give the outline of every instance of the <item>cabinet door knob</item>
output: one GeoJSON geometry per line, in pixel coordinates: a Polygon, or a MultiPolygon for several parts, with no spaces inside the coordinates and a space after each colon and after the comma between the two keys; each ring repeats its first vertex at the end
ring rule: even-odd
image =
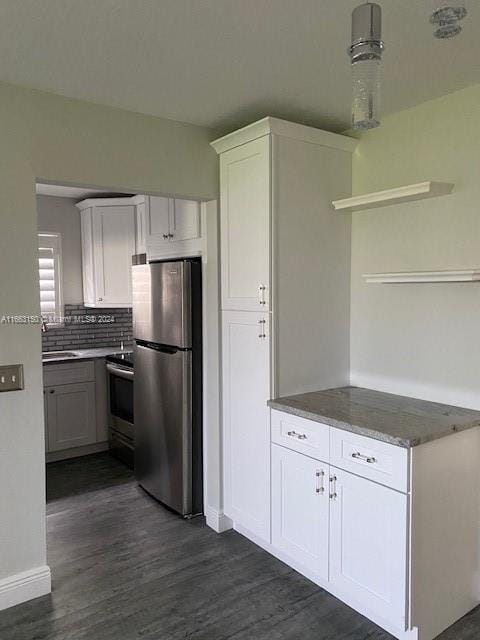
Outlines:
{"type": "Polygon", "coordinates": [[[168,238],[172,239],[174,238],[174,234],[170,233],[168,234],[168,238]]]}
{"type": "Polygon", "coordinates": [[[101,297],[99,297],[98,300],[98,301],[102,302],[100,301],[103,301],[103,298],[101,297]]]}
{"type": "Polygon", "coordinates": [[[54,391],[53,389],[49,391],[50,394],[54,394],[55,393],[55,389],[54,391]]]}
{"type": "Polygon", "coordinates": [[[169,234],[163,234],[163,239],[165,239],[165,240],[169,238],[169,234]]]}

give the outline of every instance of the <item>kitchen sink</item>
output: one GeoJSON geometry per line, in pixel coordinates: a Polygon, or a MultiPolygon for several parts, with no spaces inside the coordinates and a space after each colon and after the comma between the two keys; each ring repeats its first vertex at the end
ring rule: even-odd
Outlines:
{"type": "Polygon", "coordinates": [[[56,352],[51,352],[43,353],[42,356],[42,360],[47,360],[61,358],[72,358],[77,357],[77,354],[73,352],[69,351],[54,351],[56,352]]]}

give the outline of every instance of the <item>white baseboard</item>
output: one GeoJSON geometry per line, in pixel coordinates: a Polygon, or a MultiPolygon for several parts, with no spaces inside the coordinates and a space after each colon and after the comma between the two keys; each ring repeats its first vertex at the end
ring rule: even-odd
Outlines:
{"type": "Polygon", "coordinates": [[[218,533],[222,533],[233,528],[233,523],[231,519],[226,516],[223,512],[220,512],[215,509],[211,507],[207,507],[205,511],[206,518],[206,522],[208,526],[218,533]]]}
{"type": "Polygon", "coordinates": [[[51,574],[50,569],[47,565],[17,574],[0,580],[0,610],[8,608],[51,593],[51,574]]]}

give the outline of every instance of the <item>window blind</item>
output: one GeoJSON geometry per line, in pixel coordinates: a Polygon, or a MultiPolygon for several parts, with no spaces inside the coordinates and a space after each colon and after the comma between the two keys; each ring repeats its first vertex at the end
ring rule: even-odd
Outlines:
{"type": "Polygon", "coordinates": [[[62,314],[61,303],[60,264],[60,234],[47,234],[39,233],[38,263],[40,292],[40,307],[42,319],[50,324],[55,323],[60,323],[62,314]]]}

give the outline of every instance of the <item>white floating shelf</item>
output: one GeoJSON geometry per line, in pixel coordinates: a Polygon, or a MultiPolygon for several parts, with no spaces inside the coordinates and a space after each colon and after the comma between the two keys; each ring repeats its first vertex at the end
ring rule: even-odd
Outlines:
{"type": "Polygon", "coordinates": [[[419,183],[371,193],[334,201],[331,203],[336,211],[357,211],[387,206],[407,202],[446,195],[452,192],[454,184],[442,182],[427,181],[419,183]]]}
{"type": "Polygon", "coordinates": [[[480,281],[480,268],[475,270],[427,271],[412,272],[378,273],[364,274],[363,277],[367,283],[394,284],[409,283],[429,283],[476,282],[480,281]]]}

